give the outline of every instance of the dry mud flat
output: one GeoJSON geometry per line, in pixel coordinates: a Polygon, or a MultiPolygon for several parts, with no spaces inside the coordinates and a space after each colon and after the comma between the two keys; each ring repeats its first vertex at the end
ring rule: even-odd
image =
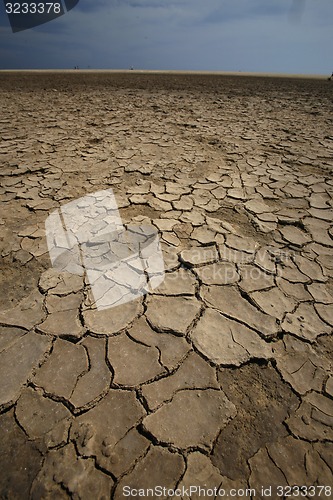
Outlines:
{"type": "Polygon", "coordinates": [[[35,498],[125,498],[125,488],[184,487],[255,489],[257,498],[262,498],[261,486],[272,486],[272,498],[282,497],[276,486],[301,485],[318,488],[304,490],[308,498],[330,498],[333,484],[333,380],[332,373],[333,281],[332,178],[333,156],[332,113],[333,85],[324,80],[198,75],[72,72],[66,73],[1,73],[0,162],[1,167],[0,422],[0,498],[35,498]],[[124,223],[152,224],[159,230],[166,270],[165,282],[149,295],[123,305],[99,311],[90,306],[88,284],[79,276],[53,270],[47,251],[44,223],[49,213],[65,203],[102,189],[113,188],[124,223]]]}

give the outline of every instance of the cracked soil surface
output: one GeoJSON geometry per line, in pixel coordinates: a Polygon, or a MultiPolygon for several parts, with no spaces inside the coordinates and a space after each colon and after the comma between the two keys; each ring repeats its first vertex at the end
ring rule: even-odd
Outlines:
{"type": "Polygon", "coordinates": [[[322,80],[230,76],[127,73],[2,73],[0,79],[2,110],[0,120],[1,203],[0,354],[0,499],[122,499],[124,486],[140,488],[196,485],[209,488],[255,488],[259,499],[262,485],[333,485],[333,377],[332,373],[333,323],[333,185],[332,84],[322,80]],[[153,293],[117,307],[97,312],[89,303],[89,287],[85,278],[52,269],[47,250],[44,223],[50,212],[71,200],[112,187],[124,223],[153,225],[159,230],[166,270],[165,280],[153,293]]]}

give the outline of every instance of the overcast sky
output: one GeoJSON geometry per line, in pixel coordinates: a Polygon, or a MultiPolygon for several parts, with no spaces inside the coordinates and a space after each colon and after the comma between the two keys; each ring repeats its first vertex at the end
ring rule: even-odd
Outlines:
{"type": "Polygon", "coordinates": [[[0,69],[61,68],[124,69],[132,67],[139,69],[242,71],[285,73],[330,74],[333,70],[333,0],[80,0],[76,7],[62,16],[38,27],[16,33],[12,33],[4,8],[4,1],[0,0],[0,69]]]}

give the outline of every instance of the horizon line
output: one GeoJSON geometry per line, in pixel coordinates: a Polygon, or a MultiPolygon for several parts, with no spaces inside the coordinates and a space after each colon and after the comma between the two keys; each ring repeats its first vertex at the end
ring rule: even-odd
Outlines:
{"type": "Polygon", "coordinates": [[[45,68],[15,69],[3,69],[0,69],[0,73],[13,72],[27,73],[31,72],[52,73],[52,72],[59,73],[119,73],[141,74],[145,73],[156,74],[196,74],[236,76],[247,76],[270,77],[308,78],[327,78],[331,75],[319,73],[296,73],[274,72],[262,72],[240,71],[201,70],[184,70],[144,69],[125,69],[85,68],[59,68],[55,69],[45,68]]]}

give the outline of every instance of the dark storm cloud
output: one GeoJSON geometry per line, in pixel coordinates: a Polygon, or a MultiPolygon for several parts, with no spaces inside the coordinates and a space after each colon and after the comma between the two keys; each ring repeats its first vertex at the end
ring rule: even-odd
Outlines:
{"type": "Polygon", "coordinates": [[[333,0],[88,0],[82,0],[68,14],[38,28],[13,35],[3,22],[0,28],[0,67],[56,67],[71,68],[77,65],[83,68],[118,68],[167,69],[291,72],[297,73],[331,73],[333,36],[331,26],[333,15],[333,0]]]}
{"type": "Polygon", "coordinates": [[[79,10],[81,10],[80,11],[89,13],[94,12],[104,11],[109,8],[112,3],[110,0],[80,0],[76,7],[74,8],[79,10]]]}

